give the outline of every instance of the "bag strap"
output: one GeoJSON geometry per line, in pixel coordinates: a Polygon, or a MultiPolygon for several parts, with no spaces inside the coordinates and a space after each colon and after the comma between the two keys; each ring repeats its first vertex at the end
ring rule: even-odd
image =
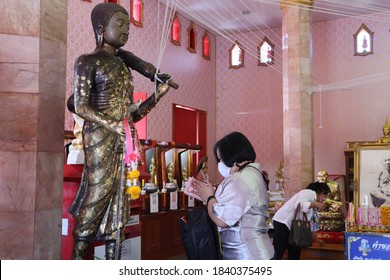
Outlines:
{"type": "Polygon", "coordinates": [[[244,168],[247,167],[251,167],[257,170],[261,175],[266,185],[267,191],[269,190],[269,182],[263,172],[261,171],[257,168],[251,165],[248,165],[252,162],[250,162],[246,164],[245,163],[244,168]]]}
{"type": "MultiPolygon", "coordinates": [[[[301,220],[299,217],[299,213],[301,208],[301,203],[298,203],[297,208],[296,206],[294,218],[296,220],[301,220]]],[[[307,215],[306,213],[302,211],[303,215],[303,219],[302,219],[303,221],[307,221],[307,215]]]]}

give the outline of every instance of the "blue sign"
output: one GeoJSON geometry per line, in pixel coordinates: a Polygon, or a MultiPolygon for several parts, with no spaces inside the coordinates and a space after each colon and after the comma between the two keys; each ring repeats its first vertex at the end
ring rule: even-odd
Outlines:
{"type": "Polygon", "coordinates": [[[390,260],[390,235],[386,234],[371,233],[351,232],[344,232],[345,247],[344,251],[346,259],[351,260],[390,260]]]}

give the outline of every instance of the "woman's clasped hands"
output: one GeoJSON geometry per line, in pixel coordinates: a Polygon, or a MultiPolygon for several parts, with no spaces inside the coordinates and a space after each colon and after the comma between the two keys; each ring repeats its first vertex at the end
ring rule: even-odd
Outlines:
{"type": "Polygon", "coordinates": [[[198,179],[194,177],[190,177],[186,183],[186,186],[184,192],[188,195],[193,197],[204,202],[206,201],[208,197],[214,195],[215,190],[211,183],[208,180],[204,181],[198,179]]]}

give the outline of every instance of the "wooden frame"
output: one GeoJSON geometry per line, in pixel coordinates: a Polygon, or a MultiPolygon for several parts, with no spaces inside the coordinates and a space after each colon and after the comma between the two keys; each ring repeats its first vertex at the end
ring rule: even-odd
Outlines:
{"type": "Polygon", "coordinates": [[[192,21],[187,31],[188,41],[188,45],[187,49],[192,53],[196,53],[196,48],[197,38],[196,27],[194,23],[192,21]]]}
{"type": "Polygon", "coordinates": [[[228,49],[229,55],[229,68],[236,69],[240,69],[238,68],[244,67],[244,57],[245,51],[241,44],[236,40],[235,42],[229,50],[228,49]],[[240,49],[239,59],[238,57],[239,64],[237,65],[235,65],[233,59],[233,55],[232,53],[236,46],[237,47],[240,49]]]}
{"type": "Polygon", "coordinates": [[[209,34],[206,30],[202,38],[202,55],[206,60],[210,60],[210,41],[209,34]]]}
{"type": "Polygon", "coordinates": [[[139,7],[140,11],[140,17],[141,18],[137,19],[134,17],[135,5],[135,0],[130,0],[130,22],[132,22],[135,26],[139,27],[143,27],[144,15],[143,17],[144,8],[144,4],[142,0],[138,0],[139,7]]]}
{"type": "Polygon", "coordinates": [[[363,23],[361,26],[353,36],[354,36],[354,55],[357,56],[365,56],[371,54],[373,54],[374,38],[374,32],[370,31],[370,29],[363,23]],[[359,37],[360,36],[362,31],[366,34],[368,38],[364,38],[365,42],[361,41],[359,37]],[[359,45],[359,43],[367,45],[364,47],[359,45]],[[365,48],[369,49],[366,52],[365,48]]]}
{"type": "Polygon", "coordinates": [[[354,179],[355,183],[354,194],[355,213],[357,213],[358,222],[362,223],[373,222],[374,218],[375,208],[378,208],[382,205],[390,205],[390,183],[388,182],[383,183],[382,180],[384,173],[390,172],[390,144],[356,144],[354,152],[354,179]]]}
{"type": "Polygon", "coordinates": [[[181,25],[180,20],[178,16],[178,13],[176,12],[173,18],[171,26],[171,41],[174,45],[179,46],[181,45],[181,25]],[[178,38],[175,38],[175,34],[177,34],[178,38]]]}
{"type": "Polygon", "coordinates": [[[147,174],[149,178],[149,182],[155,183],[157,186],[159,180],[158,175],[161,168],[159,164],[159,160],[156,145],[157,147],[157,142],[156,140],[146,139],[140,139],[142,151],[142,155],[144,163],[141,167],[140,169],[147,174]]]}
{"type": "Polygon", "coordinates": [[[267,66],[273,64],[274,64],[274,44],[265,36],[262,42],[259,44],[258,49],[258,66],[267,66]],[[270,48],[269,52],[268,50],[267,53],[267,58],[270,56],[267,60],[267,62],[262,62],[262,48],[264,44],[268,44],[268,45],[270,48]]]}

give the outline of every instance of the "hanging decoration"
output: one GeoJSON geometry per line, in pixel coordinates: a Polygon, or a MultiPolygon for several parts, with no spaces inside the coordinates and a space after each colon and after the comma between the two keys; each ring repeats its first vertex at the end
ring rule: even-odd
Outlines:
{"type": "Polygon", "coordinates": [[[134,140],[132,137],[129,122],[125,117],[124,122],[126,134],[126,152],[124,156],[124,161],[126,168],[127,175],[126,176],[126,192],[130,197],[131,200],[135,200],[139,198],[141,192],[140,181],[139,183],[140,172],[138,168],[139,163],[142,162],[142,158],[139,152],[138,145],[138,140],[136,128],[134,126],[134,140]]]}

